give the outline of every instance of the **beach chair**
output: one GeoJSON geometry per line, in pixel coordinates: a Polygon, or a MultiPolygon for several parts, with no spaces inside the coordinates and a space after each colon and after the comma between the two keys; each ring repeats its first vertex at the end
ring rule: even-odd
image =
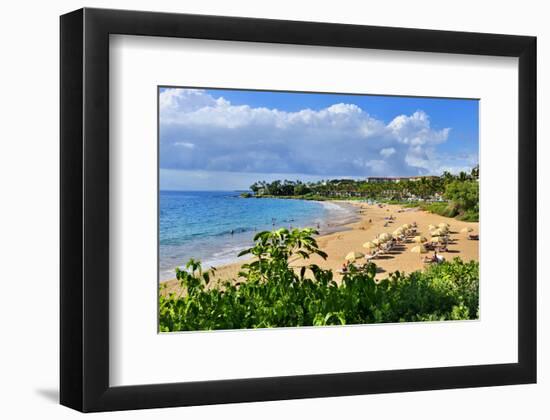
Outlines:
{"type": "Polygon", "coordinates": [[[471,240],[479,240],[479,234],[468,234],[468,239],[471,240]]]}
{"type": "Polygon", "coordinates": [[[366,254],[365,257],[364,257],[368,264],[372,259],[374,259],[378,256],[380,251],[379,252],[378,250],[371,254],[366,254]]]}
{"type": "Polygon", "coordinates": [[[387,243],[386,242],[382,248],[382,251],[386,253],[391,251],[392,249],[392,244],[388,242],[387,243]]]}

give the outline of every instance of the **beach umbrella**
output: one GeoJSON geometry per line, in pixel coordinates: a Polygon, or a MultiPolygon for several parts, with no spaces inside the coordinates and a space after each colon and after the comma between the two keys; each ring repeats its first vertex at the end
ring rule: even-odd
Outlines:
{"type": "Polygon", "coordinates": [[[390,240],[391,239],[392,239],[391,235],[388,233],[384,233],[380,235],[378,239],[385,242],[390,240]]]}
{"type": "Polygon", "coordinates": [[[427,238],[423,236],[417,236],[413,238],[414,242],[418,243],[422,243],[427,242],[427,238]]]}
{"type": "Polygon", "coordinates": [[[364,254],[360,252],[358,252],[352,251],[346,255],[345,259],[349,261],[354,261],[356,260],[364,257],[364,254]]]}
{"type": "Polygon", "coordinates": [[[432,238],[432,242],[441,243],[445,242],[445,239],[441,236],[436,237],[432,238]]]}
{"type": "Polygon", "coordinates": [[[436,229],[436,226],[432,225],[434,224],[429,224],[428,226],[428,230],[431,231],[436,229]]]}
{"type": "Polygon", "coordinates": [[[468,233],[473,231],[473,228],[469,227],[466,227],[460,230],[462,231],[460,232],[464,233],[468,233]]]}
{"type": "Polygon", "coordinates": [[[442,222],[443,223],[439,223],[438,227],[443,228],[449,228],[450,226],[449,224],[442,222]]]}
{"type": "Polygon", "coordinates": [[[404,227],[406,229],[410,229],[411,227],[411,225],[407,223],[407,224],[402,225],[402,227],[404,227]]]}
{"type": "Polygon", "coordinates": [[[371,243],[370,241],[365,243],[364,242],[363,247],[369,249],[373,249],[377,248],[377,245],[372,242],[371,243]]]}
{"type": "Polygon", "coordinates": [[[411,250],[411,252],[416,253],[423,254],[428,252],[426,248],[422,245],[420,245],[413,247],[411,250]]]}
{"type": "Polygon", "coordinates": [[[380,246],[381,242],[378,238],[376,238],[371,241],[371,242],[378,246],[379,244],[380,246]]]}
{"type": "Polygon", "coordinates": [[[442,236],[446,233],[444,232],[440,229],[437,229],[431,232],[431,236],[442,236]]]}
{"type": "Polygon", "coordinates": [[[393,232],[394,237],[395,236],[398,236],[402,234],[403,233],[403,229],[399,228],[397,229],[393,232]]]}

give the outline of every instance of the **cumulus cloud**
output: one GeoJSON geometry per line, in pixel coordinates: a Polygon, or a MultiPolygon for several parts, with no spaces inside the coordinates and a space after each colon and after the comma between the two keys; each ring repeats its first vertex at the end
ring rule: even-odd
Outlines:
{"type": "Polygon", "coordinates": [[[447,141],[451,128],[435,129],[431,127],[429,115],[420,110],[410,115],[399,115],[388,123],[375,118],[355,104],[337,103],[319,110],[303,109],[295,112],[244,105],[234,105],[222,97],[215,97],[206,91],[195,89],[165,89],[160,94],[160,161],[162,169],[263,173],[291,173],[321,176],[329,174],[334,176],[405,175],[436,173],[443,162],[437,155],[437,146],[447,141]]]}
{"type": "Polygon", "coordinates": [[[382,157],[387,158],[391,156],[396,153],[396,149],[392,147],[388,147],[390,148],[384,148],[380,150],[380,154],[382,157]]]}

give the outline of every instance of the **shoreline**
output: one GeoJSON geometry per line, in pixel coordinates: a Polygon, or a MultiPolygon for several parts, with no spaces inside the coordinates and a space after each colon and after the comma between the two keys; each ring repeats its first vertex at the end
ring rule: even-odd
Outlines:
{"type": "MultiPolygon", "coordinates": [[[[459,232],[463,227],[472,227],[475,233],[479,233],[479,222],[467,222],[442,216],[416,208],[408,208],[393,204],[370,204],[353,200],[325,200],[334,204],[355,207],[355,220],[334,226],[335,230],[328,232],[322,232],[316,238],[320,248],[329,255],[326,261],[316,255],[307,260],[296,259],[290,264],[297,269],[305,265],[316,264],[325,269],[332,269],[336,281],[340,282],[342,276],[338,273],[348,252],[355,251],[366,253],[366,249],[361,245],[386,231],[390,233],[405,223],[417,222],[419,234],[429,238],[428,224],[450,223],[451,237],[452,241],[447,252],[441,254],[448,260],[452,260],[456,255],[466,261],[474,260],[479,261],[479,242],[466,239],[466,234],[459,232]],[[395,217],[395,221],[389,223],[385,218],[391,216],[395,217]]],[[[421,255],[410,252],[411,248],[417,245],[413,242],[404,244],[399,250],[393,251],[372,261],[378,266],[376,279],[385,278],[391,272],[399,271],[408,273],[424,269],[421,258],[426,254],[421,255]]],[[[236,279],[241,266],[249,259],[216,267],[216,273],[211,287],[226,279],[236,279]]],[[[159,282],[167,287],[163,293],[176,292],[179,288],[177,280],[173,279],[159,282]]]]}
{"type": "Polygon", "coordinates": [[[241,257],[237,256],[239,252],[254,245],[253,236],[260,231],[277,229],[285,227],[289,229],[297,227],[310,227],[319,231],[321,235],[328,234],[349,229],[348,225],[359,220],[356,208],[348,203],[308,200],[309,217],[304,218],[304,214],[298,214],[295,220],[292,212],[286,214],[286,218],[277,216],[276,226],[262,226],[253,228],[254,224],[249,225],[243,230],[230,235],[221,236],[217,239],[215,244],[211,244],[205,253],[205,243],[213,238],[208,236],[199,238],[192,249],[169,254],[164,262],[162,255],[164,249],[160,249],[161,260],[159,262],[159,283],[174,280],[176,263],[184,263],[191,257],[200,260],[204,270],[214,267],[221,267],[234,264],[243,264],[250,258],[245,256],[241,257]],[[197,254],[196,250],[197,246],[202,249],[197,254]],[[175,260],[173,255],[178,256],[175,260]]]}

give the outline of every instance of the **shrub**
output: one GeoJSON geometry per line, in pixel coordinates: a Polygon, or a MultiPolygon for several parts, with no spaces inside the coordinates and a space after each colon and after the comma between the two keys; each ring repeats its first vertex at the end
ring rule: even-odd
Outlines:
{"type": "Polygon", "coordinates": [[[306,260],[312,254],[327,257],[318,247],[313,235],[316,231],[309,229],[288,231],[284,229],[272,232],[262,232],[255,236],[256,245],[245,252],[256,256],[253,262],[243,265],[239,279],[223,282],[219,288],[207,288],[212,272],[203,272],[199,262],[190,259],[185,271],[177,270],[176,274],[183,290],[180,296],[173,294],[159,296],[159,325],[162,332],[177,331],[254,328],[335,325],[437,320],[476,319],[478,315],[478,288],[479,284],[478,263],[473,261],[466,263],[457,258],[452,261],[432,266],[423,272],[407,274],[395,272],[379,283],[375,281],[376,266],[370,263],[365,271],[352,268],[343,277],[342,283],[338,284],[333,280],[333,272],[313,264],[303,267],[298,273],[287,264],[289,259],[297,256],[306,260]]]}

